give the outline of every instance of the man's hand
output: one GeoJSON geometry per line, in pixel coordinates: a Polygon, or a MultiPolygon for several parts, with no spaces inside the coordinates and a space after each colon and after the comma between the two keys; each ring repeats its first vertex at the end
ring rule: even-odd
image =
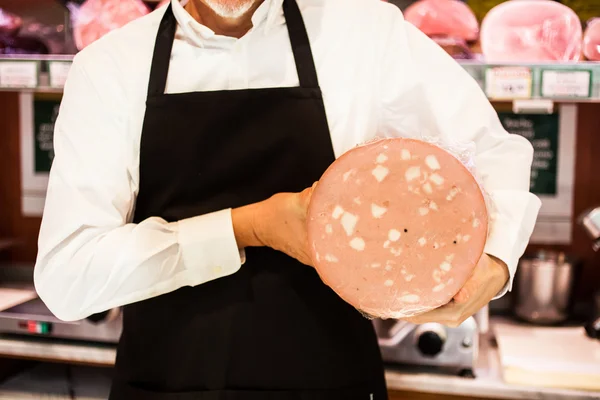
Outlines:
{"type": "Polygon", "coordinates": [[[431,322],[436,322],[451,327],[456,327],[463,323],[465,320],[476,313],[493,299],[505,285],[509,278],[509,274],[507,266],[501,261],[484,253],[473,272],[473,274],[460,291],[456,294],[451,302],[439,308],[417,316],[403,319],[409,322],[417,324],[421,324],[431,322]]]}
{"type": "Polygon", "coordinates": [[[299,193],[279,193],[262,202],[233,210],[232,216],[236,238],[239,248],[255,246],[266,246],[282,252],[298,260],[304,264],[312,266],[312,262],[309,253],[306,225],[307,212],[313,190],[316,184],[299,193]]]}

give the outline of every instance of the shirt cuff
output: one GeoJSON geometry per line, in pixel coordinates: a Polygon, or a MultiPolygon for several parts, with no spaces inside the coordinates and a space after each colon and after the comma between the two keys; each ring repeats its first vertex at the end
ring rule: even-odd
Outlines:
{"type": "Polygon", "coordinates": [[[185,270],[186,280],[192,286],[233,274],[240,269],[242,262],[242,255],[245,260],[245,255],[239,250],[235,238],[230,208],[212,213],[185,219],[178,222],[178,240],[180,247],[180,252],[185,270]]]}
{"type": "Polygon", "coordinates": [[[519,260],[524,253],[532,234],[541,205],[540,199],[535,195],[518,191],[499,191],[491,194],[490,227],[484,253],[497,258],[507,265],[509,272],[509,279],[505,286],[493,299],[497,299],[503,296],[512,289],[515,274],[519,260]]]}

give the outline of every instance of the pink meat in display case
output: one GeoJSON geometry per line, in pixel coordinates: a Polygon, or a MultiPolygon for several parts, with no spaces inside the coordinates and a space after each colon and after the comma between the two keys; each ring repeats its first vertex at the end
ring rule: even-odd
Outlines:
{"type": "Polygon", "coordinates": [[[549,0],[510,0],[495,7],[487,14],[482,23],[481,30],[481,45],[484,56],[487,62],[512,62],[577,61],[581,58],[583,29],[580,20],[573,10],[559,3],[549,0]]]}
{"type": "Polygon", "coordinates": [[[404,12],[404,16],[407,21],[414,25],[427,35],[431,37],[438,36],[445,36],[457,39],[462,39],[466,41],[473,41],[478,38],[479,30],[479,24],[472,10],[463,2],[456,0],[421,0],[409,6],[404,12]]]}
{"type": "Polygon", "coordinates": [[[595,18],[590,20],[586,29],[584,37],[583,46],[583,52],[585,56],[588,60],[595,61],[600,61],[600,18],[595,18]]]}
{"type": "Polygon", "coordinates": [[[77,48],[81,50],[107,33],[113,30],[121,27],[132,21],[149,13],[148,7],[140,0],[87,0],[73,15],[74,35],[77,48]]]}

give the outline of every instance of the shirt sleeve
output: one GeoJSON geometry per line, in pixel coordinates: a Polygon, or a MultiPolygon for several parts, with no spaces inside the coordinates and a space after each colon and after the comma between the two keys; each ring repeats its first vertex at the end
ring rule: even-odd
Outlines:
{"type": "Polygon", "coordinates": [[[119,109],[125,95],[108,71],[103,77],[94,66],[94,74],[88,73],[76,57],[69,74],[55,127],[54,138],[55,156],[50,174],[44,213],[38,242],[39,250],[34,273],[35,286],[41,298],[58,318],[69,321],[78,320],[96,313],[170,292],[184,286],[194,286],[234,273],[240,268],[242,260],[234,235],[230,209],[169,223],[158,217],[149,218],[137,224],[131,223],[137,191],[137,162],[139,155],[139,140],[134,140],[128,129],[127,108],[119,109]]]}
{"type": "Polygon", "coordinates": [[[490,227],[485,252],[503,261],[509,268],[510,280],[497,297],[501,297],[511,288],[518,261],[525,251],[534,227],[541,204],[540,200],[530,192],[530,174],[533,156],[533,146],[523,137],[510,134],[503,128],[496,112],[475,80],[439,46],[411,24],[405,21],[399,11],[389,35],[381,70],[380,90],[382,105],[380,123],[380,134],[392,136],[436,137],[448,144],[469,144],[472,150],[476,173],[490,201],[490,227]]]}

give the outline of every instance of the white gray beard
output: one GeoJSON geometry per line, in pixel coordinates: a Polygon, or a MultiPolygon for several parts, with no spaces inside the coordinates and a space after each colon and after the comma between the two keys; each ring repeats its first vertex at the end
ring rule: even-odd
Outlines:
{"type": "Polygon", "coordinates": [[[223,4],[223,0],[203,0],[207,6],[211,8],[215,13],[221,17],[229,19],[235,19],[239,18],[248,12],[252,6],[254,2],[253,0],[249,0],[243,1],[234,5],[227,4],[223,4]]]}

